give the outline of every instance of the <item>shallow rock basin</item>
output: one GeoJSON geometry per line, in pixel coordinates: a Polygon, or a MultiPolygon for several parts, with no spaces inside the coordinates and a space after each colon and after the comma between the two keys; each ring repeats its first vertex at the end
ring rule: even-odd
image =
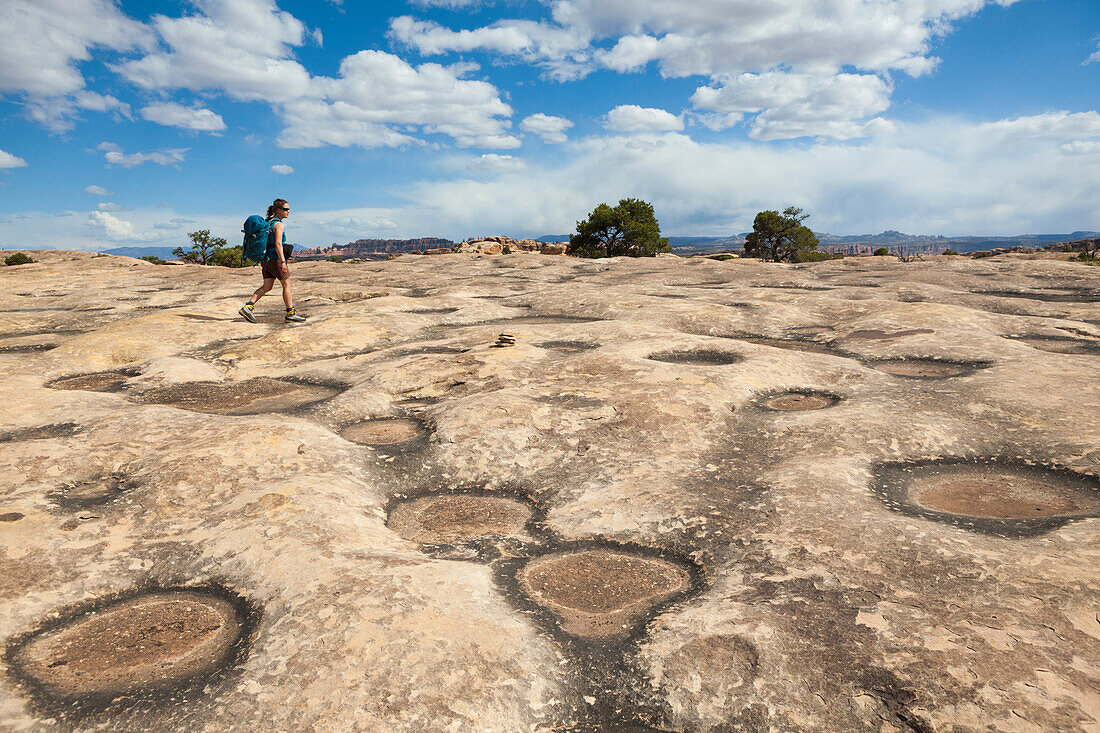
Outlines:
{"type": "Polygon", "coordinates": [[[403,418],[378,418],[355,423],[346,427],[341,431],[341,435],[347,440],[363,445],[376,446],[397,446],[427,439],[429,432],[423,423],[418,420],[403,418]]]}
{"type": "Polygon", "coordinates": [[[146,404],[162,404],[198,412],[231,415],[248,415],[286,411],[304,407],[326,400],[336,395],[340,390],[330,386],[294,382],[264,377],[260,377],[240,382],[192,382],[153,389],[135,397],[134,401],[146,404]]]}
{"type": "Polygon", "coordinates": [[[40,686],[49,697],[64,700],[113,696],[164,687],[214,673],[231,658],[233,646],[241,636],[241,621],[234,606],[229,600],[206,593],[183,590],[146,593],[84,614],[32,636],[15,649],[10,657],[19,675],[40,686]]]}
{"type": "Polygon", "coordinates": [[[423,496],[398,504],[390,511],[387,526],[403,538],[425,544],[449,544],[496,536],[522,536],[533,513],[532,506],[511,497],[457,493],[423,496]]]}
{"type": "Polygon", "coordinates": [[[628,636],[636,625],[644,619],[654,607],[689,589],[691,577],[686,569],[666,559],[635,554],[620,550],[602,548],[550,553],[533,559],[520,570],[517,576],[520,589],[536,604],[551,612],[566,634],[587,639],[610,640],[628,636]]]}

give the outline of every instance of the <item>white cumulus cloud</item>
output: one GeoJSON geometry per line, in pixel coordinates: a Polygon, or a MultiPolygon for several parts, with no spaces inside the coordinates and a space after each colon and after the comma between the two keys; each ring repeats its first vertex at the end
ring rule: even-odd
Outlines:
{"type": "Polygon", "coordinates": [[[28,166],[25,160],[19,157],[2,150],[0,150],[0,170],[4,170],[28,166]]]}
{"type": "Polygon", "coordinates": [[[199,107],[188,107],[174,102],[163,102],[148,105],[140,110],[141,116],[145,119],[162,125],[176,127],[192,131],[205,132],[216,134],[226,130],[226,125],[222,117],[211,110],[199,107]]]}
{"type": "Polygon", "coordinates": [[[727,127],[737,123],[747,114],[756,115],[750,130],[751,137],[764,140],[814,136],[842,139],[848,139],[891,130],[893,125],[881,119],[868,122],[858,121],[888,109],[890,102],[890,88],[880,77],[870,74],[815,75],[784,72],[769,72],[762,74],[745,73],[728,80],[721,86],[707,86],[699,88],[690,99],[696,108],[710,114],[703,117],[703,122],[714,128],[727,127]]]}
{"type": "Polygon", "coordinates": [[[617,132],[654,132],[682,130],[684,126],[683,119],[661,109],[640,107],[636,105],[620,105],[609,111],[604,119],[604,125],[607,129],[617,132]]]}
{"type": "Polygon", "coordinates": [[[430,63],[415,67],[394,55],[380,51],[366,50],[345,58],[341,64],[339,77],[314,79],[315,96],[283,105],[287,126],[278,139],[280,147],[308,148],[326,145],[374,147],[385,146],[395,147],[415,142],[417,138],[394,129],[391,125],[416,126],[422,133],[448,135],[461,147],[514,148],[521,142],[507,132],[512,109],[501,100],[495,87],[487,82],[463,79],[474,67],[467,65],[444,66],[430,63]]]}
{"type": "Polygon", "coordinates": [[[291,166],[283,164],[276,164],[271,166],[270,170],[275,173],[281,175],[288,175],[294,173],[294,168],[291,166]]]}
{"type": "Polygon", "coordinates": [[[526,168],[526,162],[522,159],[509,155],[493,154],[482,154],[479,158],[473,160],[467,165],[467,169],[475,172],[484,173],[497,173],[505,171],[514,171],[526,168]]]}
{"type": "Polygon", "coordinates": [[[538,135],[545,143],[564,143],[567,139],[565,131],[573,126],[573,122],[565,118],[541,113],[536,113],[525,118],[519,126],[522,131],[538,135]]]}
{"type": "Polygon", "coordinates": [[[58,131],[71,128],[73,116],[81,109],[93,111],[118,110],[124,106],[115,99],[87,92],[85,80],[78,67],[79,63],[89,60],[93,49],[102,48],[120,51],[146,47],[152,38],[145,25],[128,18],[111,0],[4,0],[0,5],[0,72],[0,93],[14,94],[26,101],[28,117],[58,131]]]}
{"type": "Polygon", "coordinates": [[[184,162],[187,149],[164,149],[159,151],[125,154],[118,145],[110,142],[102,142],[96,149],[103,151],[107,165],[125,168],[133,168],[148,163],[153,163],[164,166],[175,165],[184,162]]]}
{"type": "Polygon", "coordinates": [[[84,192],[87,194],[99,196],[106,196],[113,195],[107,189],[101,186],[92,184],[84,188],[84,192]]]}
{"type": "Polygon", "coordinates": [[[113,242],[139,242],[148,241],[158,238],[158,235],[138,233],[132,222],[116,217],[110,213],[103,211],[93,211],[86,222],[87,226],[99,230],[109,240],[113,242]]]}

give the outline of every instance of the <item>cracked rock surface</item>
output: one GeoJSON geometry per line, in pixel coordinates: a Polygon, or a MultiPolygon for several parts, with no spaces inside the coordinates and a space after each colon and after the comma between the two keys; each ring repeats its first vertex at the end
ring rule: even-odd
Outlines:
{"type": "Polygon", "coordinates": [[[34,264],[2,269],[0,379],[0,730],[337,731],[1089,731],[1100,727],[1100,270],[1053,258],[854,258],[796,266],[701,259],[590,260],[534,255],[443,255],[367,263],[294,263],[295,293],[305,324],[285,324],[277,293],[259,302],[255,325],[235,313],[259,282],[257,270],[154,265],[126,258],[43,250],[34,264]],[[492,348],[501,331],[515,336],[514,347],[492,348]]]}

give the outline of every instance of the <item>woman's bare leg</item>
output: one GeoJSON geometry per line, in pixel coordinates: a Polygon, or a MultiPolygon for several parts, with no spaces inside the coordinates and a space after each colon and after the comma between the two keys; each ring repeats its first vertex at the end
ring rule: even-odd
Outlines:
{"type": "Polygon", "coordinates": [[[257,303],[261,297],[271,290],[275,281],[274,278],[264,278],[262,285],[256,290],[249,301],[253,304],[257,303]]]}
{"type": "Polygon", "coordinates": [[[280,281],[282,288],[282,295],[285,305],[288,310],[293,307],[293,302],[290,278],[288,277],[280,281]]]}

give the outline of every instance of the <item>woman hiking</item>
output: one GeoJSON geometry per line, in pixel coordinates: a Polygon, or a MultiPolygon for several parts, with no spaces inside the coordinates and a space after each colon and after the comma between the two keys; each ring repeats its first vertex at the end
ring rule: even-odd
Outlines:
{"type": "Polygon", "coordinates": [[[286,309],[285,322],[304,322],[307,318],[296,313],[293,303],[289,270],[286,258],[284,219],[290,215],[289,203],[285,200],[280,198],[275,200],[267,210],[266,219],[273,224],[266,255],[262,265],[263,284],[253,293],[251,298],[239,311],[240,315],[250,322],[257,322],[252,310],[260,298],[271,290],[276,279],[280,281],[283,299],[286,309]]]}

